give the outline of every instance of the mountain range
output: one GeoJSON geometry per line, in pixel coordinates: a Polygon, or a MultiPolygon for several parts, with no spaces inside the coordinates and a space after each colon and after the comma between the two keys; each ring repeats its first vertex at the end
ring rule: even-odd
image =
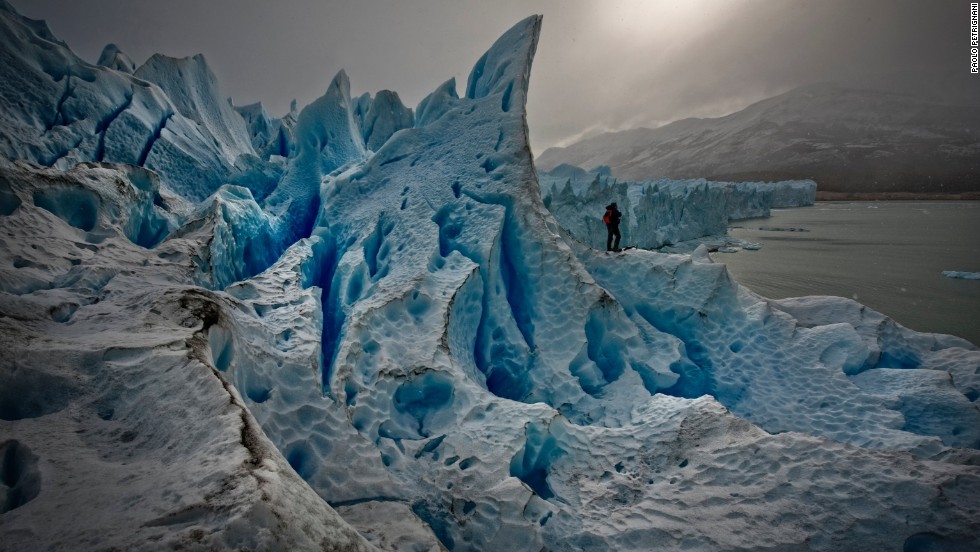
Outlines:
{"type": "Polygon", "coordinates": [[[737,181],[815,179],[821,192],[882,192],[956,193],[980,190],[980,104],[901,91],[882,91],[823,83],[804,86],[756,103],[736,113],[716,118],[687,118],[656,128],[641,128],[598,135],[564,147],[545,150],[535,162],[544,171],[565,163],[589,168],[607,164],[617,178],[631,180],[658,178],[701,178],[737,181]]]}

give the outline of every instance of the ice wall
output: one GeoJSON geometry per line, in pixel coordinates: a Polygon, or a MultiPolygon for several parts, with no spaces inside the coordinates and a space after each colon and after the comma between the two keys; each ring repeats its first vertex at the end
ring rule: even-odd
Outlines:
{"type": "Polygon", "coordinates": [[[541,185],[545,204],[558,221],[577,239],[598,249],[604,249],[607,232],[601,220],[607,204],[616,201],[624,216],[621,224],[622,244],[652,249],[706,236],[724,234],[730,220],[769,216],[770,209],[813,205],[817,185],[811,181],[792,181],[772,183],[734,183],[699,180],[661,180],[637,182],[620,182],[614,178],[564,164],[541,176],[541,185]]]}

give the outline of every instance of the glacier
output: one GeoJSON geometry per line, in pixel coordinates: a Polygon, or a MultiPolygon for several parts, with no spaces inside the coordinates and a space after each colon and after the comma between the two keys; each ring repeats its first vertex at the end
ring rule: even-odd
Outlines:
{"type": "Polygon", "coordinates": [[[719,182],[702,179],[675,180],[667,179],[636,181],[622,181],[615,178],[607,167],[599,167],[590,171],[565,164],[539,175],[544,203],[558,222],[579,241],[600,249],[605,246],[606,229],[601,219],[607,204],[615,201],[623,213],[621,228],[623,244],[648,249],[654,249],[726,233],[730,221],[769,216],[771,209],[798,207],[814,204],[817,184],[811,180],[769,182],[719,182]]]}
{"type": "Polygon", "coordinates": [[[0,0],[2,71],[0,118],[0,344],[0,549],[498,550],[709,550],[972,549],[980,545],[980,410],[980,349],[954,336],[916,333],[850,299],[821,297],[767,300],[739,285],[700,248],[689,256],[638,250],[611,257],[574,238],[547,209],[528,143],[525,101],[542,19],[534,15],[505,32],[475,64],[461,96],[450,78],[411,110],[392,91],[352,97],[347,74],[339,72],[319,99],[276,120],[259,105],[235,107],[225,99],[202,58],[155,58],[134,70],[80,60],[41,23],[24,18],[0,0]]]}

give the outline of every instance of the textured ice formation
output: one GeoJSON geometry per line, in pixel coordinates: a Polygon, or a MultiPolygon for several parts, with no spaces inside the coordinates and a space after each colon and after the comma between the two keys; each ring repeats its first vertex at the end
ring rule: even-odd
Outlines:
{"type": "MultiPolygon", "coordinates": [[[[144,166],[159,174],[164,184],[186,198],[198,202],[226,183],[239,183],[259,191],[270,186],[269,179],[277,180],[279,175],[263,166],[253,150],[243,121],[228,105],[202,57],[180,60],[157,55],[135,71],[139,78],[113,68],[90,64],[78,58],[65,44],[52,37],[44,24],[22,17],[6,4],[0,6],[0,99],[0,150],[5,158],[31,161],[39,165],[67,169],[79,162],[114,162],[144,166]]],[[[110,63],[119,58],[110,47],[105,53],[115,58],[101,60],[110,63]]]]}
{"type": "Polygon", "coordinates": [[[261,102],[242,106],[235,106],[234,108],[245,122],[252,145],[255,151],[261,151],[271,143],[275,135],[275,131],[273,122],[261,102]]]}
{"type": "Polygon", "coordinates": [[[959,279],[980,280],[980,272],[949,271],[943,271],[943,276],[950,278],[959,279]]]}
{"type": "Polygon", "coordinates": [[[170,211],[180,202],[158,198],[155,175],[137,167],[80,164],[70,171],[16,167],[0,170],[6,208],[2,215],[0,286],[0,473],[0,548],[5,550],[118,548],[311,549],[328,546],[364,551],[371,547],[309,488],[265,435],[248,410],[238,390],[222,376],[229,336],[222,297],[193,285],[192,269],[160,257],[152,246],[175,219],[170,211]]]}
{"type": "Polygon", "coordinates": [[[423,99],[417,107],[415,124],[420,127],[428,124],[438,119],[453,107],[459,98],[457,92],[455,78],[451,78],[423,99]]]}
{"type": "Polygon", "coordinates": [[[358,98],[355,114],[359,124],[363,140],[368,150],[375,151],[386,142],[396,132],[402,129],[410,128],[416,123],[412,110],[403,105],[397,93],[389,90],[382,90],[372,99],[369,94],[365,94],[358,98]]]}
{"type": "Polygon", "coordinates": [[[544,201],[553,215],[576,239],[599,249],[605,248],[606,229],[601,219],[607,205],[615,200],[623,214],[621,228],[623,244],[652,249],[726,232],[729,221],[757,217],[767,217],[772,208],[795,207],[814,204],[816,185],[813,181],[791,181],[772,183],[734,183],[699,180],[662,180],[635,182],[621,182],[610,176],[608,168],[587,172],[583,169],[569,165],[560,165],[540,178],[544,201]]]}
{"type": "MultiPolygon", "coordinates": [[[[475,65],[461,99],[450,80],[416,107],[416,124],[392,132],[376,149],[366,146],[362,102],[352,100],[342,72],[319,100],[282,120],[294,141],[281,162],[285,173],[266,198],[233,183],[195,191],[178,190],[152,169],[101,162],[42,169],[9,156],[0,172],[0,461],[3,475],[0,542],[12,548],[110,548],[476,550],[801,550],[977,548],[978,540],[980,350],[962,339],[913,332],[851,300],[825,297],[770,301],[746,291],[704,253],[668,255],[642,250],[607,256],[570,238],[545,207],[528,145],[524,98],[542,19],[535,15],[506,32],[475,65]]],[[[248,109],[246,137],[253,149],[262,110],[248,109]]]]}
{"type": "Polygon", "coordinates": [[[254,200],[248,189],[236,186],[224,186],[190,213],[182,218],[182,225],[157,248],[159,256],[166,257],[169,261],[193,267],[195,284],[211,289],[222,289],[231,284],[260,272],[272,264],[276,259],[277,248],[268,219],[254,200]]]}
{"type": "Polygon", "coordinates": [[[217,140],[222,155],[233,164],[239,155],[254,153],[244,121],[222,95],[215,76],[208,66],[203,56],[199,54],[190,58],[176,58],[155,54],[134,72],[136,77],[155,84],[161,88],[179,113],[202,128],[217,140]]]}
{"type": "Polygon", "coordinates": [[[292,126],[295,122],[295,118],[288,116],[282,119],[274,119],[270,117],[261,102],[244,106],[236,106],[235,109],[244,120],[254,149],[262,158],[267,159],[273,156],[288,158],[293,150],[292,126]]]}
{"type": "Polygon", "coordinates": [[[323,177],[341,168],[364,159],[367,154],[360,128],[355,118],[355,105],[350,96],[350,85],[346,73],[342,71],[333,79],[324,95],[303,109],[298,115],[293,131],[295,152],[290,159],[286,172],[276,188],[265,202],[265,208],[274,219],[275,231],[280,240],[279,249],[301,237],[309,235],[320,204],[320,184],[323,177]]]}
{"type": "Polygon", "coordinates": [[[121,51],[117,45],[110,43],[105,46],[97,62],[98,65],[110,68],[124,73],[133,74],[136,69],[136,65],[125,53],[121,51]]]}

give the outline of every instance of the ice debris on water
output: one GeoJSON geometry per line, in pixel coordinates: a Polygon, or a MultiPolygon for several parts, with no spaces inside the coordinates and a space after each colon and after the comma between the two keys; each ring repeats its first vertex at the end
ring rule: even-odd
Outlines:
{"type": "Polygon", "coordinates": [[[323,97],[276,120],[257,105],[230,110],[203,58],[157,58],[129,75],[124,57],[110,50],[100,66],[84,63],[41,23],[24,18],[0,0],[0,97],[0,259],[0,473],[0,542],[12,549],[142,548],[272,549],[625,550],[919,549],[979,546],[975,498],[980,490],[979,350],[961,338],[913,332],[852,300],[826,297],[767,300],[739,286],[702,244],[688,256],[639,250],[611,257],[571,238],[545,207],[528,144],[524,103],[542,18],[530,17],[509,30],[476,62],[461,96],[450,79],[411,111],[391,92],[351,98],[346,73],[336,75],[323,97]]]}
{"type": "Polygon", "coordinates": [[[942,273],[944,277],[958,279],[976,280],[980,280],[980,272],[951,271],[943,271],[942,273]]]}
{"type": "Polygon", "coordinates": [[[810,230],[806,228],[794,227],[774,227],[767,226],[763,227],[759,227],[758,230],[762,231],[777,232],[810,232],[810,230]]]}

